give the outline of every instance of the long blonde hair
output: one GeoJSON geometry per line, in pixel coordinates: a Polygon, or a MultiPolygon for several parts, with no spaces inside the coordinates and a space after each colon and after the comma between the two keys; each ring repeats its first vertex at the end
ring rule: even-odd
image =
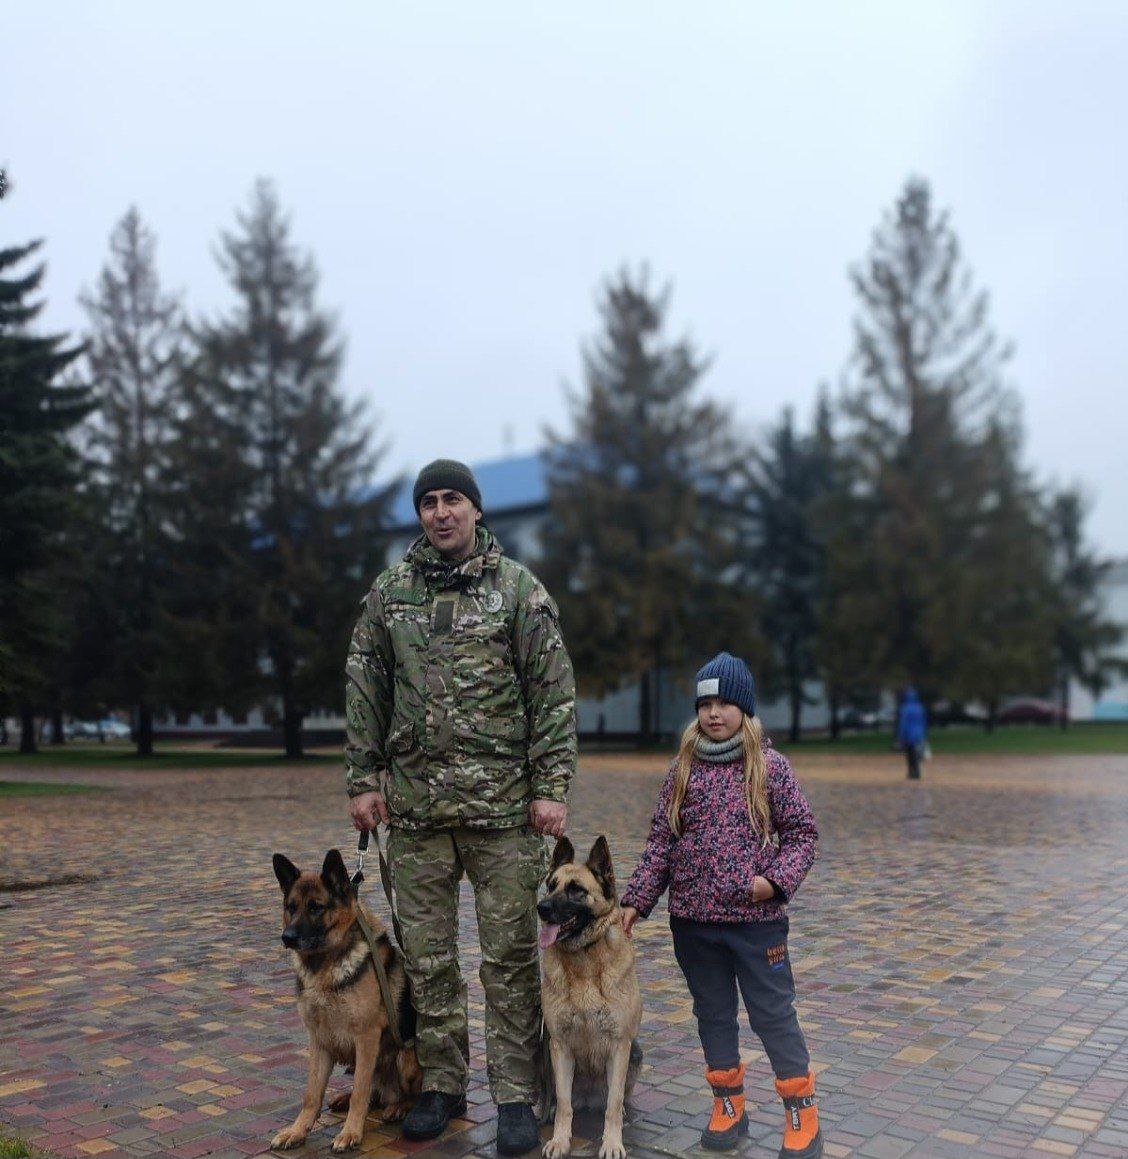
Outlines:
{"type": "MultiPolygon", "coordinates": [[[[762,846],[767,846],[773,837],[766,781],[766,767],[762,749],[763,729],[758,717],[744,714],[739,732],[743,751],[744,777],[744,792],[751,826],[760,839],[762,846]]],[[[678,753],[672,790],[667,816],[670,827],[676,836],[681,836],[680,812],[687,790],[692,760],[699,740],[707,739],[696,717],[683,732],[678,753]]]]}

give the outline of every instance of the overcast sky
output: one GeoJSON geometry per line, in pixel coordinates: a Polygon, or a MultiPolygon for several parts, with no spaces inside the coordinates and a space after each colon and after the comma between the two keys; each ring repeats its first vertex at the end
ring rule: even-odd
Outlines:
{"type": "Polygon", "coordinates": [[[790,403],[806,416],[820,380],[836,378],[848,354],[853,303],[845,274],[910,173],[929,178],[939,205],[948,207],[978,283],[991,292],[994,325],[1017,345],[1010,376],[1024,403],[1029,459],[1045,477],[1084,483],[1096,501],[1090,531],[1105,550],[1128,556],[1128,417],[1128,4],[1023,2],[847,3],[532,2],[130,3],[0,0],[0,163],[18,188],[0,205],[0,246],[46,237],[50,326],[79,328],[78,291],[96,279],[113,225],[133,202],[158,235],[161,276],[196,313],[221,311],[230,298],[211,254],[218,231],[231,225],[259,174],[274,178],[298,243],[317,256],[323,304],[335,311],[349,343],[344,388],[370,399],[392,444],[385,468],[412,470],[437,454],[479,460],[539,447],[543,425],[564,423],[563,382],[579,379],[579,344],[596,329],[595,296],[603,277],[625,263],[650,262],[656,281],[674,282],[673,326],[716,357],[702,388],[755,430],[790,403]]]}

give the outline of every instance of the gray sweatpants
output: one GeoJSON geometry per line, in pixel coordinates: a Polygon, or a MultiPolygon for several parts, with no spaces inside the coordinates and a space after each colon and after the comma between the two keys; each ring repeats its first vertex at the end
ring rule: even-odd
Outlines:
{"type": "Polygon", "coordinates": [[[705,923],[670,917],[676,959],[686,978],[708,1068],[722,1071],[737,1066],[740,1062],[737,988],[743,998],[750,1026],[761,1042],[778,1079],[806,1076],[809,1069],[809,1054],[796,1014],[794,984],[787,947],[788,918],[765,922],[705,923]]]}

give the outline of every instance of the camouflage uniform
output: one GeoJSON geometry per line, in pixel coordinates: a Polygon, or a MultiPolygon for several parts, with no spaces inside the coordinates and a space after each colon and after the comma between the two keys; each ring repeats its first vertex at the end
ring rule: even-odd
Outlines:
{"type": "Polygon", "coordinates": [[[460,1094],[466,1087],[468,1054],[465,988],[457,963],[458,884],[464,870],[474,889],[483,959],[480,974],[485,989],[487,1057],[491,1092],[496,1102],[533,1102],[536,1096],[536,1057],[540,1017],[535,907],[537,885],[544,871],[543,842],[527,825],[532,799],[564,800],[575,764],[574,679],[551,598],[527,568],[506,557],[490,532],[479,528],[471,557],[457,564],[447,560],[421,536],[402,561],[381,574],[365,598],[346,665],[347,776],[349,796],[383,790],[393,820],[389,852],[407,963],[418,1013],[417,1048],[426,1088],[460,1094]]]}

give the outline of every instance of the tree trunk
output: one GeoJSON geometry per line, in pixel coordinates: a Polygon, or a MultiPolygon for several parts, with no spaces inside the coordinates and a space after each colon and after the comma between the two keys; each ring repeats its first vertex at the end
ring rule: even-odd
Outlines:
{"type": "Polygon", "coordinates": [[[1059,701],[1060,717],[1059,726],[1062,731],[1067,731],[1069,724],[1070,692],[1069,691],[1069,677],[1067,673],[1060,681],[1060,692],[1059,701]]]}
{"type": "Polygon", "coordinates": [[[803,694],[801,685],[792,684],[790,691],[790,716],[789,739],[793,744],[799,741],[801,732],[801,717],[803,694]]]}
{"type": "Polygon", "coordinates": [[[35,727],[35,714],[30,708],[25,706],[20,711],[21,729],[20,754],[32,754],[38,751],[36,742],[35,727]]]}
{"type": "Polygon", "coordinates": [[[839,715],[840,711],[839,700],[837,694],[831,693],[828,700],[828,704],[830,715],[830,721],[829,725],[831,742],[839,740],[841,731],[840,719],[839,715]]]}
{"type": "Polygon", "coordinates": [[[287,758],[300,758],[304,755],[302,750],[301,727],[304,714],[287,701],[284,701],[283,712],[283,736],[285,748],[285,754],[287,758]]]}
{"type": "Polygon", "coordinates": [[[648,667],[641,675],[639,681],[639,744],[647,744],[652,738],[652,706],[651,683],[651,672],[648,667]]]}
{"type": "Polygon", "coordinates": [[[153,755],[153,715],[151,706],[142,700],[136,707],[136,755],[140,757],[148,757],[153,755]]]}
{"type": "Polygon", "coordinates": [[[61,708],[57,707],[52,710],[51,717],[51,726],[50,743],[53,745],[65,745],[65,738],[63,724],[63,716],[61,708]]]}
{"type": "Polygon", "coordinates": [[[993,700],[988,702],[986,719],[984,723],[986,733],[991,734],[995,731],[998,722],[997,719],[999,706],[997,701],[993,700]]]}

